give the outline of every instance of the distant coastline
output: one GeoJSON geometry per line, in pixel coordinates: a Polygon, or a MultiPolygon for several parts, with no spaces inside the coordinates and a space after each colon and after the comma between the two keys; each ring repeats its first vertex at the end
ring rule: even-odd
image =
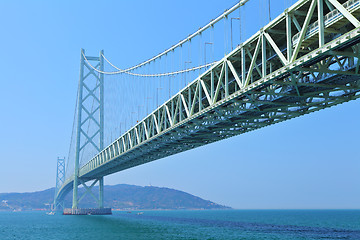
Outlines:
{"type": "MultiPolygon", "coordinates": [[[[110,207],[115,211],[132,211],[169,210],[206,210],[229,209],[233,209],[230,207],[221,205],[201,198],[185,192],[173,189],[161,187],[147,186],[143,187],[141,186],[122,184],[105,187],[104,206],[110,207]]],[[[54,192],[54,188],[50,188],[42,191],[22,193],[0,193],[0,211],[49,211],[53,200],[54,192]]],[[[80,207],[89,208],[96,207],[96,205],[92,198],[89,196],[83,199],[80,204],[80,207]]],[[[65,201],[65,206],[70,207],[71,205],[71,194],[68,194],[64,201],[65,201]]],[[[80,195],[84,191],[81,187],[79,191],[80,195]]],[[[97,190],[95,187],[94,192],[97,190]]]]}

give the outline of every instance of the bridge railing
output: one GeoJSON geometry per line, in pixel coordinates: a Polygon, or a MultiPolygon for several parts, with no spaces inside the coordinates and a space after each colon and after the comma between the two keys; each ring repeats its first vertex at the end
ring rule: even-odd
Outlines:
{"type": "MultiPolygon", "coordinates": [[[[345,17],[343,14],[336,9],[335,9],[330,12],[324,16],[324,22],[325,28],[329,27],[338,20],[345,17]]],[[[346,10],[347,10],[351,13],[357,11],[360,7],[360,0],[350,0],[342,4],[346,10]]],[[[319,20],[318,20],[311,24],[310,24],[304,38],[306,39],[313,35],[314,35],[319,32],[319,20]]],[[[297,44],[300,36],[300,32],[296,34],[292,37],[292,39],[293,45],[297,44]]]]}

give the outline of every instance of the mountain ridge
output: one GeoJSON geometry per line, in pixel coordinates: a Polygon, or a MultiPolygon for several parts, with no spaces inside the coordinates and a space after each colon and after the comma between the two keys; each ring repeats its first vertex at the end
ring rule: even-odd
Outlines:
{"type": "MultiPolygon", "coordinates": [[[[164,187],[146,186],[141,186],[125,184],[120,184],[116,185],[106,185],[104,193],[104,206],[119,210],[156,210],[169,209],[173,210],[178,209],[231,209],[230,207],[224,206],[213,202],[179,190],[164,187]]],[[[20,193],[0,193],[0,211],[33,210],[49,210],[54,196],[54,188],[51,188],[40,191],[20,193]]],[[[88,195],[80,202],[79,206],[85,208],[96,207],[96,203],[92,197],[88,195]]],[[[66,208],[67,207],[71,206],[72,193],[69,193],[64,200],[66,208]]],[[[98,194],[98,187],[93,187],[93,193],[97,196],[98,194]]],[[[84,193],[84,188],[79,188],[79,197],[84,193]]]]}

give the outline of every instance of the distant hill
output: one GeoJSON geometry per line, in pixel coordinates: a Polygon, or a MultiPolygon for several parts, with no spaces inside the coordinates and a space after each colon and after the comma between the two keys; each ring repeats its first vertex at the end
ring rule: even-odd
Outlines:
{"type": "MultiPolygon", "coordinates": [[[[114,209],[126,210],[147,209],[229,209],[229,207],[223,206],[207,200],[205,200],[185,192],[173,189],[149,186],[144,187],[124,184],[118,184],[120,185],[109,186],[105,186],[104,203],[105,207],[110,207],[114,209]]],[[[42,191],[27,193],[0,193],[0,210],[16,210],[20,209],[24,210],[49,209],[54,197],[54,188],[53,188],[42,191]]],[[[96,207],[96,204],[94,200],[91,196],[87,196],[79,203],[80,207],[88,208],[89,207],[96,207]]],[[[71,207],[71,193],[69,193],[65,200],[65,207],[71,207]]],[[[81,188],[79,190],[79,195],[81,196],[85,189],[81,188]]],[[[98,188],[94,187],[93,191],[97,196],[98,188]]]]}

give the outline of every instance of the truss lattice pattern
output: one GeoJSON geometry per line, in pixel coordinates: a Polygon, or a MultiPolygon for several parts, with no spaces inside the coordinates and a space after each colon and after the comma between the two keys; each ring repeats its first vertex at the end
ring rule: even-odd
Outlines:
{"type": "MultiPolygon", "coordinates": [[[[360,24],[358,20],[360,13],[360,0],[343,1],[337,0],[301,0],[214,65],[185,88],[154,111],[85,164],[79,171],[79,176],[86,180],[90,180],[190,149],[237,135],[358,98],[360,89],[359,75],[360,39],[360,24]]],[[[59,197],[70,189],[73,179],[69,178],[65,183],[59,197]]]]}

